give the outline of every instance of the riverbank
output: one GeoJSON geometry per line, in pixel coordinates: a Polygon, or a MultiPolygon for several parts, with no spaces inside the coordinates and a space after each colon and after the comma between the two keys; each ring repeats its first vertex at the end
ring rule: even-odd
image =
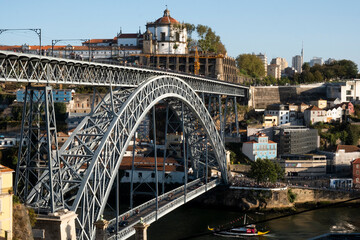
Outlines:
{"type": "MultiPolygon", "coordinates": [[[[231,188],[227,186],[219,186],[219,187],[201,196],[194,200],[194,203],[197,203],[207,207],[215,207],[219,208],[244,211],[275,210],[285,209],[286,210],[298,208],[306,208],[320,204],[341,202],[360,196],[360,193],[356,192],[335,191],[328,189],[307,189],[294,187],[290,187],[272,190],[268,189],[260,189],[242,188],[244,189],[231,188]]],[[[352,201],[351,204],[360,203],[359,199],[355,201],[352,201]]]]}

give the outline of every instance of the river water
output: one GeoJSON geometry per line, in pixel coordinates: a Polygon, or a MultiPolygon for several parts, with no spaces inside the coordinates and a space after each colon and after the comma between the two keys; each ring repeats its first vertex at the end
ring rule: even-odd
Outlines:
{"type": "MultiPolygon", "coordinates": [[[[243,239],[301,239],[307,239],[327,233],[332,232],[339,232],[343,233],[360,232],[360,205],[356,206],[351,206],[321,209],[300,214],[267,222],[257,226],[258,230],[271,230],[268,235],[260,237],[242,238],[243,239]]],[[[226,224],[243,217],[244,213],[237,211],[223,210],[204,208],[191,203],[181,207],[153,223],[148,230],[148,240],[169,240],[182,239],[187,237],[209,232],[206,226],[215,227],[223,225],[230,228],[232,224],[226,225],[226,224]]],[[[286,213],[247,213],[253,221],[257,221],[283,215],[286,213]]],[[[212,240],[225,240],[230,238],[211,235],[196,236],[188,239],[201,240],[209,239],[212,240]]],[[[241,224],[243,220],[239,220],[234,224],[241,224]]]]}

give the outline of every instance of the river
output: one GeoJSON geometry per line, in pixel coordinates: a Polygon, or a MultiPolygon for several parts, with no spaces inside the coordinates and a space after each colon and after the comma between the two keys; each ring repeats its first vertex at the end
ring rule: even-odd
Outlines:
{"type": "MultiPolygon", "coordinates": [[[[328,208],[307,212],[292,216],[271,221],[257,226],[259,230],[271,230],[267,236],[257,237],[253,237],[250,239],[306,239],[321,235],[330,232],[360,232],[360,206],[345,206],[347,207],[328,208]]],[[[209,233],[207,226],[215,227],[229,223],[244,216],[243,212],[236,211],[202,208],[197,205],[191,203],[181,207],[160,219],[149,227],[148,232],[148,240],[171,240],[179,239],[203,233],[209,233]]],[[[281,215],[286,213],[248,213],[249,217],[256,221],[262,220],[281,215]]],[[[207,239],[214,240],[221,240],[230,239],[225,237],[210,235],[205,235],[192,238],[190,239],[199,240],[203,240],[207,239]]],[[[236,223],[242,223],[241,219],[236,223]]],[[[231,228],[231,224],[225,226],[231,228]]]]}

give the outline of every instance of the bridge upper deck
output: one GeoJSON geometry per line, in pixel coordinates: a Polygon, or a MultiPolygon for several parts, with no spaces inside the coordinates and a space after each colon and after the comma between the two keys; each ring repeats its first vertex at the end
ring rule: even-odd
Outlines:
{"type": "Polygon", "coordinates": [[[100,86],[129,87],[135,87],[152,76],[167,75],[178,77],[186,81],[195,91],[200,92],[226,95],[244,97],[248,97],[248,87],[215,79],[177,72],[170,71],[118,65],[98,63],[51,57],[5,51],[0,51],[0,81],[49,84],[68,84],[77,85],[100,86]]]}

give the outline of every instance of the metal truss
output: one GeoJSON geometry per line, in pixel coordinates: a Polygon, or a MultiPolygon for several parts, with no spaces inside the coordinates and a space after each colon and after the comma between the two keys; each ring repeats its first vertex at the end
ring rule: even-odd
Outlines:
{"type": "Polygon", "coordinates": [[[59,58],[39,56],[37,55],[17,53],[5,51],[0,51],[0,81],[51,84],[68,84],[81,85],[100,86],[127,87],[136,87],[151,77],[154,76],[164,75],[181,78],[187,83],[197,92],[201,92],[217,94],[222,94],[230,96],[248,97],[249,88],[241,85],[222,81],[215,79],[202,77],[184,73],[179,73],[136,67],[130,67],[107,64],[93,63],[59,58]]]}
{"type": "MultiPolygon", "coordinates": [[[[78,213],[77,222],[79,227],[78,238],[83,239],[94,239],[95,230],[93,224],[100,217],[104,210],[112,186],[115,180],[123,156],[138,126],[142,120],[155,104],[166,99],[175,99],[182,102],[187,110],[183,110],[184,123],[198,119],[198,124],[190,127],[202,127],[210,144],[204,146],[212,146],[218,169],[222,172],[223,180],[227,181],[226,159],[223,141],[217,131],[213,121],[206,108],[197,94],[186,82],[176,77],[164,76],[152,77],[136,88],[125,90],[121,89],[109,92],[102,100],[89,116],[82,121],[60,150],[61,159],[63,164],[62,172],[63,190],[65,207],[78,213]],[[185,119],[191,113],[193,117],[185,119]]],[[[192,135],[189,129],[187,135],[192,135]]]]}
{"type": "Polygon", "coordinates": [[[16,175],[16,183],[15,194],[19,196],[23,202],[41,212],[54,212],[63,208],[63,199],[60,163],[57,149],[58,149],[55,112],[53,102],[52,91],[52,87],[33,87],[27,86],[25,93],[25,97],[24,101],[21,134],[16,175]]]}

